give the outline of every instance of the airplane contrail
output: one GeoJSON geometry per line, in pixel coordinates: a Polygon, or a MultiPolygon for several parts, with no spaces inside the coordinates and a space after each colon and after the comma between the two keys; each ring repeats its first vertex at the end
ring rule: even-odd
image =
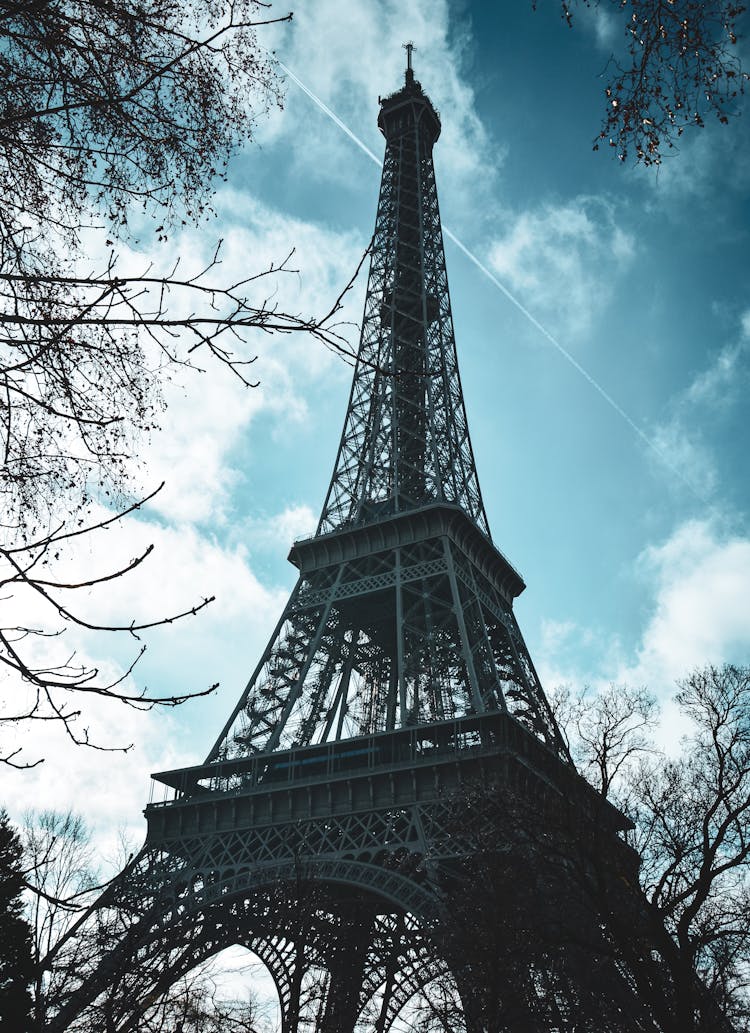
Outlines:
{"type": "MultiPolygon", "coordinates": [[[[482,273],[525,317],[555,348],[625,422],[637,436],[701,501],[705,501],[703,494],[672,462],[604,388],[546,328],[448,227],[443,222],[442,231],[482,273]]],[[[279,59],[278,64],[290,78],[381,170],[382,162],[372,150],[311,90],[279,59]]]]}
{"type": "Polygon", "coordinates": [[[315,94],[281,61],[277,59],[279,65],[286,73],[300,88],[376,165],[382,169],[382,162],[374,153],[319,97],[315,94]]]}

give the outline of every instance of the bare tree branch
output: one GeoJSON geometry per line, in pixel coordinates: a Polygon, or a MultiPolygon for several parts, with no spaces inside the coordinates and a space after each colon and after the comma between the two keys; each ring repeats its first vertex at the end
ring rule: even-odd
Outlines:
{"type": "Polygon", "coordinates": [[[613,11],[611,16],[622,28],[621,38],[605,69],[609,81],[605,89],[606,110],[594,149],[605,143],[622,162],[633,156],[638,163],[658,166],[688,129],[702,129],[710,116],[725,126],[736,113],[750,75],[743,69],[738,44],[738,23],[746,9],[744,4],[731,0],[618,0],[562,0],[562,13],[569,26],[573,23],[577,3],[613,11]]]}

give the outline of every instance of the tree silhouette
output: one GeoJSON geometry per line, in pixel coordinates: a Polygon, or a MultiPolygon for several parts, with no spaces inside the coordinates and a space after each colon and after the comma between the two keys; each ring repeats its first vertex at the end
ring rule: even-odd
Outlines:
{"type": "Polygon", "coordinates": [[[665,961],[677,989],[676,1000],[685,1010],[681,1022],[690,1030],[689,1004],[704,987],[724,1017],[736,1030],[750,1030],[750,997],[747,986],[750,969],[750,667],[727,664],[696,669],[679,681],[676,701],[689,724],[679,752],[669,757],[659,750],[654,739],[657,716],[651,696],[644,691],[612,684],[598,694],[586,691],[557,707],[557,715],[570,738],[572,754],[583,771],[598,771],[605,746],[610,743],[610,762],[619,758],[615,777],[594,779],[597,789],[607,793],[635,824],[632,843],[642,858],[639,880],[654,929],[664,928],[669,938],[662,941],[665,961]]]}
{"type": "MultiPolygon", "coordinates": [[[[131,634],[200,610],[209,600],[186,600],[184,614],[130,614],[111,626],[88,619],[72,601],[93,586],[117,579],[145,561],[149,551],[96,575],[70,573],[65,559],[103,541],[104,532],[152,498],[133,477],[134,461],[163,406],[162,385],[178,367],[213,361],[228,369],[243,387],[251,387],[249,335],[304,333],[339,351],[349,351],[332,322],[340,301],[316,317],[283,312],[272,299],[275,276],[292,271],[289,256],[236,280],[222,280],[219,244],[206,267],[183,272],[180,262],[159,270],[159,249],[175,228],[200,223],[211,214],[210,200],[234,150],[252,137],[258,121],[283,100],[275,66],[258,35],[267,25],[289,21],[291,14],[272,18],[259,0],[144,0],[0,1],[0,65],[5,89],[0,114],[0,174],[4,198],[0,219],[0,661],[7,701],[0,723],[11,730],[40,721],[59,723],[73,742],[94,745],[79,719],[91,694],[143,708],[181,703],[194,692],[146,698],[123,677],[109,680],[71,651],[53,654],[54,639],[70,627],[131,634]],[[131,237],[135,225],[154,256],[136,270],[122,270],[117,248],[131,237]]],[[[0,762],[23,768],[39,761],[13,744],[0,749],[0,762]]]]}
{"type": "Polygon", "coordinates": [[[22,896],[24,885],[23,852],[19,836],[11,824],[5,811],[0,812],[0,1025],[17,1033],[24,1033],[31,1028],[31,1009],[32,999],[30,989],[34,974],[32,951],[31,929],[24,916],[24,902],[22,896]]]}
{"type": "Polygon", "coordinates": [[[602,2],[598,0],[562,0],[562,15],[572,25],[578,3],[605,12],[622,31],[606,68],[608,82],[605,91],[606,110],[594,149],[602,145],[611,147],[622,162],[631,157],[646,165],[659,165],[686,130],[703,128],[708,117],[727,125],[735,113],[749,75],[742,67],[738,42],[738,23],[746,8],[735,0],[639,0],[602,2]]]}

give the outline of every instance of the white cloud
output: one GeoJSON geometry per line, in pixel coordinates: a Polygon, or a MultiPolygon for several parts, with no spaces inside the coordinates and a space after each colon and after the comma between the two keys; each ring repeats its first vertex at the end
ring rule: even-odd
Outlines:
{"type": "Polygon", "coordinates": [[[585,19],[589,20],[592,24],[596,40],[600,47],[605,50],[610,50],[622,29],[622,22],[609,12],[600,7],[583,7],[579,8],[579,14],[583,14],[585,19]]]}
{"type": "Polygon", "coordinates": [[[617,680],[649,685],[656,692],[669,693],[674,687],[674,681],[696,666],[726,662],[747,663],[750,655],[750,539],[742,535],[725,533],[710,519],[684,522],[664,543],[647,547],[638,559],[644,580],[653,587],[653,608],[643,633],[635,662],[619,672],[617,680]]]}
{"type": "Polygon", "coordinates": [[[280,553],[289,548],[293,542],[300,538],[313,534],[317,528],[318,516],[308,505],[294,505],[288,507],[280,513],[267,517],[250,517],[243,523],[242,536],[251,542],[252,548],[273,549],[280,553]]]}
{"type": "Polygon", "coordinates": [[[714,407],[725,407],[735,400],[739,392],[743,392],[750,377],[750,365],[748,361],[750,354],[750,310],[746,310],[740,318],[740,330],[738,339],[720,349],[707,369],[700,372],[686,390],[684,396],[686,402],[714,407]]]}
{"type": "MultiPolygon", "coordinates": [[[[676,472],[683,484],[689,485],[692,490],[700,499],[705,501],[715,492],[718,482],[718,473],[713,452],[706,443],[699,427],[691,425],[678,416],[674,416],[668,421],[655,427],[651,435],[651,441],[669,467],[676,472]]],[[[656,453],[648,457],[654,462],[658,461],[656,453]]]]}
{"type": "Polygon", "coordinates": [[[704,428],[712,423],[720,416],[728,414],[737,401],[745,398],[750,375],[750,309],[740,317],[740,326],[737,338],[714,353],[706,367],[695,374],[690,383],[671,400],[669,415],[653,428],[651,437],[655,445],[672,468],[692,486],[694,492],[703,500],[710,498],[717,489],[719,482],[716,454],[707,443],[704,428]]]}
{"type": "Polygon", "coordinates": [[[569,620],[559,621],[551,619],[546,619],[542,621],[541,636],[541,647],[544,652],[557,652],[567,643],[577,630],[575,622],[569,620]]]}
{"type": "Polygon", "coordinates": [[[613,683],[649,688],[660,700],[661,716],[655,735],[659,746],[671,753],[679,752],[681,739],[692,727],[674,700],[677,680],[687,676],[693,668],[725,663],[750,664],[750,536],[726,532],[712,519],[695,519],[681,524],[664,542],[646,547],[635,561],[649,601],[647,614],[635,648],[626,652],[617,636],[580,626],[571,621],[544,620],[535,660],[542,682],[548,692],[561,685],[571,685],[576,689],[588,684],[598,691],[613,683]]]}
{"type": "Polygon", "coordinates": [[[489,246],[489,263],[498,276],[519,296],[522,302],[550,323],[553,329],[568,336],[581,335],[589,329],[593,317],[604,309],[613,292],[619,275],[631,262],[635,253],[634,239],[617,222],[615,206],[607,200],[599,197],[580,196],[561,205],[548,204],[510,218],[503,232],[489,246]]]}
{"type": "MultiPolygon", "coordinates": [[[[342,5],[338,0],[319,0],[296,11],[291,31],[280,30],[275,39],[276,50],[286,65],[379,155],[382,151],[382,139],[376,127],[377,97],[396,91],[403,82],[405,55],[401,45],[407,40],[415,41],[414,65],[416,74],[443,117],[443,136],[436,151],[441,187],[446,195],[465,199],[467,212],[476,207],[477,191],[487,189],[503,156],[493,144],[475,110],[474,92],[461,76],[469,30],[456,21],[456,10],[444,0],[416,0],[408,5],[396,0],[360,0],[355,4],[342,5]]],[[[334,176],[353,184],[361,178],[362,163],[350,141],[290,81],[284,114],[271,120],[259,130],[261,143],[294,141],[294,153],[308,175],[334,176]]]]}
{"type": "MultiPolygon", "coordinates": [[[[167,486],[154,504],[168,521],[223,521],[227,502],[240,474],[232,462],[232,451],[246,438],[252,422],[263,416],[278,432],[307,421],[310,388],[349,377],[350,371],[323,343],[304,333],[269,334],[259,330],[247,330],[244,343],[228,335],[219,342],[240,357],[257,359],[246,370],[249,381],[259,381],[259,387],[247,388],[204,348],[191,353],[191,360],[206,374],[173,365],[164,381],[165,412],[137,464],[135,483],[151,486],[166,478],[167,486]]],[[[325,316],[355,270],[367,243],[353,232],[341,232],[280,213],[256,201],[241,190],[226,188],[216,198],[217,232],[224,235],[219,265],[208,273],[204,283],[228,286],[268,269],[277,270],[243,287],[253,303],[305,318],[325,316]],[[278,269],[289,255],[285,270],[278,269]]],[[[203,230],[186,228],[160,248],[155,276],[172,269],[178,260],[179,275],[189,279],[210,264],[217,243],[203,230]]],[[[197,297],[187,291],[173,291],[168,300],[171,319],[194,313],[213,315],[210,296],[197,297]]],[[[352,327],[359,317],[364,291],[363,274],[335,319],[356,349],[357,339],[352,327]]],[[[123,247],[118,265],[119,275],[138,275],[149,266],[148,253],[123,247]]],[[[105,265],[105,255],[97,257],[95,237],[87,248],[87,260],[105,265]]],[[[155,366],[161,358],[156,347],[150,359],[155,366]]],[[[183,338],[183,356],[193,339],[183,338]]]]}
{"type": "Polygon", "coordinates": [[[548,618],[542,620],[539,642],[533,652],[535,665],[545,690],[552,692],[557,686],[568,685],[578,688],[588,685],[602,687],[612,681],[622,657],[622,645],[618,638],[600,628],[586,627],[571,620],[557,620],[548,618]]]}
{"type": "Polygon", "coordinates": [[[593,36],[599,48],[610,53],[617,43],[621,43],[626,30],[627,24],[621,16],[619,17],[599,5],[582,4],[577,6],[573,16],[573,24],[575,28],[581,27],[593,36]]]}
{"type": "MultiPolygon", "coordinates": [[[[168,527],[131,517],[102,535],[104,548],[95,555],[76,555],[66,562],[67,575],[118,565],[153,543],[154,551],[142,566],[125,577],[82,595],[78,608],[90,619],[102,623],[155,618],[184,611],[211,592],[217,600],[200,614],[147,634],[149,651],[123,687],[134,694],[147,683],[152,696],[202,689],[218,680],[223,684],[220,693],[206,700],[187,703],[180,710],[143,712],[92,696],[68,697],[68,702],[83,709],[74,727],[79,735],[86,728],[92,743],[121,748],[136,744],[126,753],[103,753],[72,744],[59,724],[42,722],[30,726],[0,726],[4,746],[25,746],[27,761],[45,757],[44,763],[30,771],[5,773],[5,804],[16,817],[30,806],[81,810],[105,846],[110,846],[121,823],[137,838],[143,832],[140,812],[148,797],[148,772],[197,762],[196,750],[206,752],[238,696],[286,600],[286,591],[264,587],[253,573],[243,546],[225,547],[188,526],[168,527]]],[[[70,628],[61,639],[39,639],[33,647],[35,660],[52,664],[75,653],[75,661],[101,668],[100,680],[113,680],[121,675],[140,644],[127,636],[111,636],[70,628]]],[[[23,687],[7,677],[2,688],[7,707],[19,699],[23,687]]]]}
{"type": "Polygon", "coordinates": [[[536,661],[545,686],[566,683],[602,686],[611,682],[647,686],[665,700],[673,693],[676,680],[688,674],[693,667],[726,662],[750,663],[750,536],[725,531],[715,519],[692,519],[680,524],[665,541],[643,548],[635,563],[646,594],[646,616],[634,649],[626,651],[619,640],[596,629],[582,627],[571,621],[544,620],[536,661]]]}

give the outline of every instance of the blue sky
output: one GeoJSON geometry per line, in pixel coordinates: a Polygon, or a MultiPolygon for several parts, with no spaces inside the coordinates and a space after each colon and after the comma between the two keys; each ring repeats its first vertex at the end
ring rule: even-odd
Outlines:
{"type": "MultiPolygon", "coordinates": [[[[443,130],[434,157],[443,221],[625,411],[651,446],[449,240],[446,252],[460,365],[479,476],[495,543],[522,572],[529,586],[515,607],[545,686],[623,681],[650,685],[666,702],[678,677],[700,662],[748,662],[750,642],[750,482],[747,457],[750,368],[750,142],[745,117],[690,133],[658,172],[620,165],[607,151],[592,152],[605,100],[603,70],[616,39],[614,19],[585,10],[568,31],[556,5],[393,2],[316,0],[295,10],[294,20],[261,38],[378,155],[377,98],[399,87],[404,61],[401,42],[414,40],[416,74],[442,114],[443,130]]],[[[5,775],[14,814],[31,804],[81,808],[108,850],[121,823],[137,841],[150,770],[202,761],[249,676],[295,580],[285,556],[294,537],[314,529],[330,475],[345,411],[351,371],[341,360],[307,338],[260,338],[249,343],[261,387],[249,393],[218,369],[170,385],[162,430],[144,445],[141,479],[146,488],[166,477],[167,487],[150,510],[106,538],[85,561],[96,564],[154,542],[149,571],[85,602],[98,617],[149,616],[182,610],[206,594],[218,598],[202,615],[153,634],[135,680],[162,694],[222,682],[216,695],[168,714],[137,714],[90,704],[88,724],[106,743],[136,743],[127,755],[106,755],[71,747],[51,728],[36,734],[48,760],[32,772],[5,775]]],[[[379,170],[297,85],[288,82],[284,109],[259,125],[256,141],[237,156],[218,195],[214,222],[178,234],[155,256],[142,244],[124,250],[123,263],[168,265],[178,253],[195,269],[224,237],[222,275],[247,274],[296,250],[289,264],[300,272],[274,278],[275,298],[296,312],[324,313],[353,271],[373,231],[379,170]]],[[[79,636],[65,641],[114,674],[123,669],[131,644],[105,637],[79,636]]],[[[358,323],[365,285],[359,281],[341,318],[358,323]]]]}

